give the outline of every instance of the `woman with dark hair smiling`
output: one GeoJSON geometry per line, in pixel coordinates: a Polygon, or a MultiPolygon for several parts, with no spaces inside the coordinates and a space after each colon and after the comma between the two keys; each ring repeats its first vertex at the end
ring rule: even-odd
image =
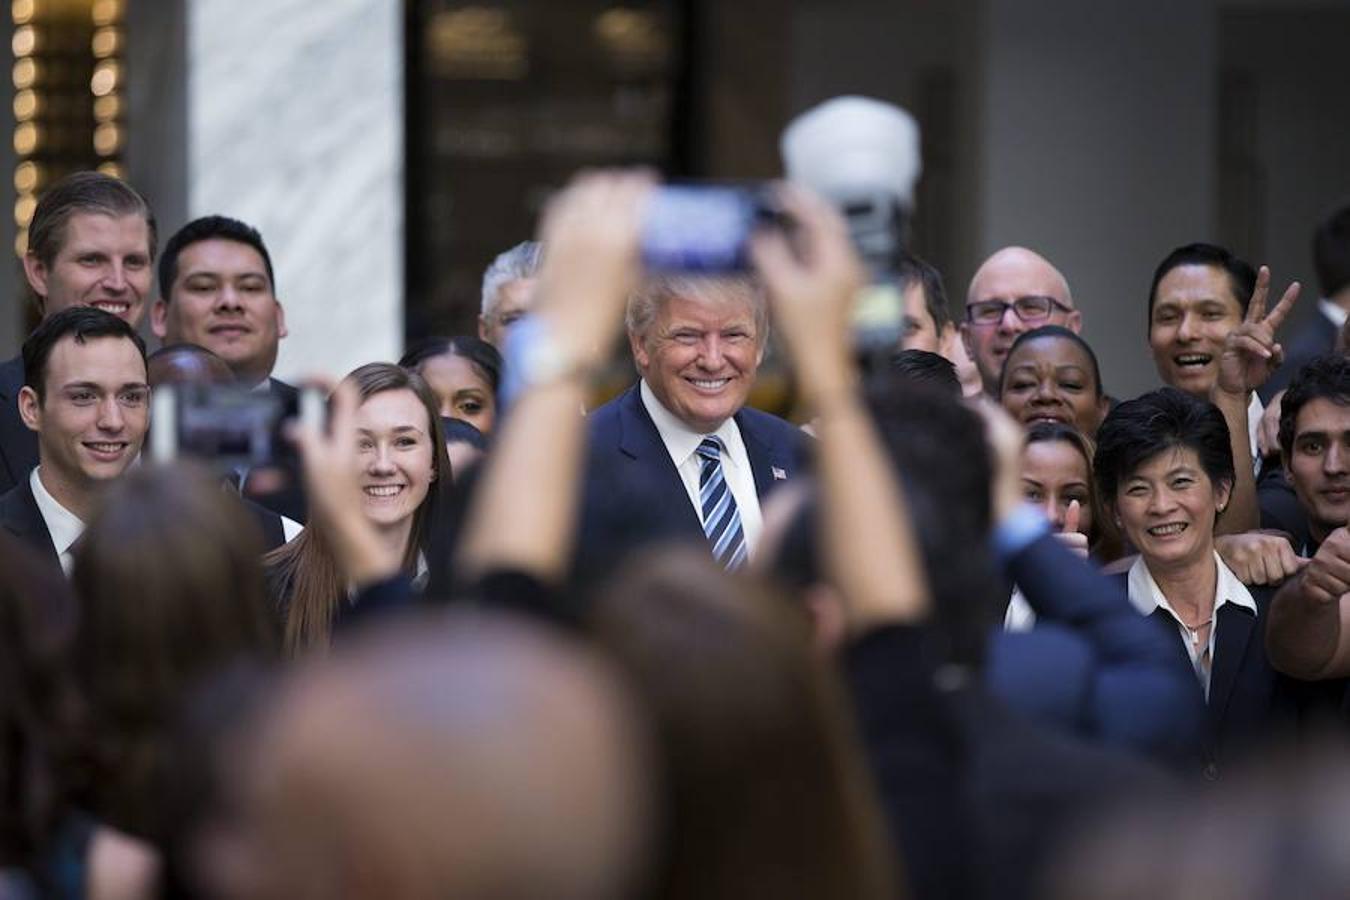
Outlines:
{"type": "Polygon", "coordinates": [[[1016,420],[1025,425],[1041,422],[1057,422],[1069,424],[1088,437],[1093,437],[1108,408],[1108,401],[1103,391],[1098,362],[1090,346],[1077,334],[1064,327],[1051,325],[1041,327],[1020,335],[1009,350],[1000,382],[1000,402],[1016,420]]]}
{"type": "Polygon", "coordinates": [[[1095,468],[1100,495],[1126,537],[1141,554],[1127,574],[1128,595],[1134,606],[1157,623],[1178,646],[1177,664],[1190,666],[1206,705],[1203,744],[1204,774],[1209,779],[1251,745],[1278,737],[1295,719],[1297,685],[1272,669],[1266,656],[1264,636],[1272,589],[1246,587],[1215,551],[1214,522],[1229,502],[1236,474],[1228,428],[1218,407],[1169,386],[1119,404],[1099,429],[1095,468]]]}

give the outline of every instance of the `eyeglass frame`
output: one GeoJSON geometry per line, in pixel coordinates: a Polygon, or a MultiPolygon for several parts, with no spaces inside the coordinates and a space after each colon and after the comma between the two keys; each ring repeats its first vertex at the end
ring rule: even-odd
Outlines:
{"type": "Polygon", "coordinates": [[[1016,298],[1011,302],[991,299],[968,304],[965,309],[967,323],[973,326],[992,326],[1002,322],[1008,310],[1012,309],[1019,321],[1028,324],[1038,323],[1050,319],[1056,309],[1066,313],[1073,312],[1072,308],[1047,295],[1028,295],[1016,298]],[[1044,316],[1036,318],[1028,318],[1017,308],[1017,304],[1028,300],[1045,300],[1048,305],[1044,316]],[[991,308],[996,303],[1000,309],[998,318],[991,318],[986,321],[977,321],[972,314],[977,307],[991,308]]]}

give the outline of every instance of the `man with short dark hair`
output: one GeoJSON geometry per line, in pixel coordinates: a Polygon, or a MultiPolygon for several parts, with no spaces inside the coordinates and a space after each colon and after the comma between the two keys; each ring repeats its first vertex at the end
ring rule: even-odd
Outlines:
{"type": "Polygon", "coordinates": [[[1148,301],[1149,343],[1161,381],[1199,398],[1208,399],[1218,377],[1220,359],[1228,334],[1241,326],[1258,279],[1256,269],[1221,246],[1194,242],[1174,249],[1160,262],[1152,278],[1148,301]]]}
{"type": "Polygon", "coordinates": [[[1232,503],[1221,527],[1225,534],[1255,527],[1254,485],[1246,476],[1261,470],[1259,431],[1264,410],[1256,392],[1280,362],[1282,350],[1273,339],[1300,292],[1297,282],[1289,286],[1278,303],[1266,310],[1270,274],[1263,268],[1261,273],[1225,248],[1198,241],[1173,249],[1155,269],[1148,297],[1148,339],[1158,373],[1164,383],[1219,406],[1229,426],[1235,460],[1240,466],[1232,503]],[[1224,355],[1230,345],[1249,360],[1238,366],[1234,357],[1227,366],[1231,377],[1222,376],[1224,355]],[[1268,355],[1256,361],[1249,338],[1259,336],[1268,355]]]}
{"type": "Polygon", "coordinates": [[[192,343],[210,350],[229,364],[239,382],[250,388],[265,386],[276,393],[293,394],[295,389],[270,377],[277,358],[279,341],[287,335],[283,307],[275,297],[275,278],[270,256],[259,232],[242,221],[215,215],[194,219],[168,239],[159,263],[160,294],[151,311],[151,323],[155,334],[167,343],[192,343]]]}
{"type": "Polygon", "coordinates": [[[947,299],[941,276],[935,268],[921,259],[906,252],[902,255],[896,268],[896,279],[902,291],[904,310],[901,350],[919,350],[947,355],[948,347],[957,334],[947,307],[947,299]]]}
{"type": "MultiPolygon", "coordinates": [[[[151,287],[157,238],[156,221],[146,201],[125,182],[96,172],[77,172],[53,184],[40,198],[30,223],[27,250],[23,258],[24,273],[44,319],[73,306],[92,306],[115,316],[134,328],[140,324],[151,287]]],[[[38,451],[36,437],[25,425],[18,412],[18,397],[24,378],[22,359],[17,357],[0,364],[0,493],[22,482],[37,463],[38,451]]]]}
{"type": "Polygon", "coordinates": [[[38,435],[39,463],[25,480],[0,497],[0,525],[70,573],[73,547],[91,516],[102,488],[125,471],[139,455],[149,422],[149,391],[144,343],[127,322],[102,310],[70,306],[45,319],[23,345],[24,384],[17,399],[24,425],[38,435]]]}
{"type": "MultiPolygon", "coordinates": [[[[275,295],[275,279],[271,258],[259,232],[244,222],[216,214],[191,221],[167,240],[159,265],[160,296],[150,312],[153,332],[168,343],[191,343],[207,348],[226,361],[238,382],[251,389],[270,392],[290,408],[298,403],[296,388],[270,376],[278,355],[279,340],[287,335],[284,310],[275,295]]],[[[306,501],[298,484],[259,486],[261,482],[248,471],[240,471],[233,480],[242,494],[284,517],[304,522],[306,501]]]]}
{"type": "Polygon", "coordinates": [[[1314,358],[1293,377],[1282,406],[1279,436],[1284,478],[1263,478],[1258,488],[1262,527],[1289,533],[1297,553],[1311,558],[1331,533],[1350,522],[1350,358],[1335,353],[1314,358]]]}
{"type": "MultiPolygon", "coordinates": [[[[1272,606],[1267,642],[1273,665],[1289,674],[1304,679],[1331,679],[1350,675],[1350,530],[1346,527],[1350,522],[1350,359],[1338,354],[1315,358],[1292,379],[1283,399],[1280,427],[1280,442],[1287,476],[1305,517],[1306,530],[1295,536],[1297,550],[1312,558],[1299,576],[1289,581],[1277,595],[1272,606]]],[[[1271,514],[1267,496],[1263,493],[1263,525],[1297,529],[1298,523],[1291,524],[1271,514]]]]}

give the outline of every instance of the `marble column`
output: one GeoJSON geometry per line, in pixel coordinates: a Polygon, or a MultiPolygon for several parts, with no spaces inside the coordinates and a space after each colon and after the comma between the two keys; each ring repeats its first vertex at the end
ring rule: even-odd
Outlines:
{"type": "MultiPolygon", "coordinates": [[[[282,343],[276,374],[285,379],[316,371],[339,375],[367,361],[396,359],[402,346],[404,277],[403,124],[403,5],[386,0],[186,0],[185,218],[220,212],[258,227],[273,257],[278,295],[286,311],[289,335],[282,343]]],[[[164,222],[165,235],[183,222],[164,222]]]]}

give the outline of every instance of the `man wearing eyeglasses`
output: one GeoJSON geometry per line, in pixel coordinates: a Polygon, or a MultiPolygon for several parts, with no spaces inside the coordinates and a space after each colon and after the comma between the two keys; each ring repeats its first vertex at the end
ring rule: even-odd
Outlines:
{"type": "Polygon", "coordinates": [[[1046,325],[1061,325],[1077,333],[1081,328],[1081,316],[1074,306],[1068,284],[1062,273],[1039,254],[1022,247],[1008,247],[994,253],[978,269],[969,287],[961,333],[967,352],[978,367],[986,395],[995,398],[1004,361],[1013,343],[1021,333],[1046,325]]]}

